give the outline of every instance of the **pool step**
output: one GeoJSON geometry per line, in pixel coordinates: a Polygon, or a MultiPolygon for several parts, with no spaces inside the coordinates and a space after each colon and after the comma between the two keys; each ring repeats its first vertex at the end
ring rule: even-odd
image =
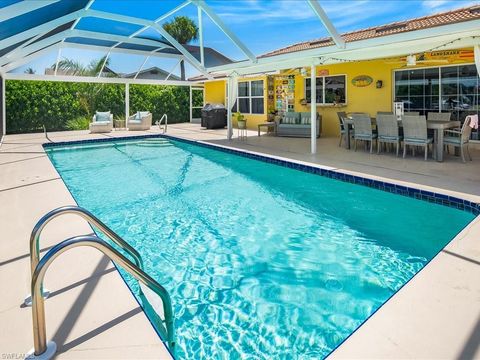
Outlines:
{"type": "Polygon", "coordinates": [[[172,146],[172,145],[169,140],[162,138],[147,138],[149,139],[145,139],[137,143],[137,146],[154,147],[167,147],[172,146]]]}

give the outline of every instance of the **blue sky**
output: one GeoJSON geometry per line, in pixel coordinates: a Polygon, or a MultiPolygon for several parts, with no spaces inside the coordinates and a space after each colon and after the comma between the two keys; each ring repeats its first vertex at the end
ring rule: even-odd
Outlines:
{"type": "MultiPolygon", "coordinates": [[[[207,2],[224,21],[256,55],[298,42],[319,38],[327,35],[326,31],[304,0],[207,0],[207,2]]],[[[320,3],[340,33],[420,16],[480,3],[480,1],[464,0],[402,0],[398,1],[378,0],[320,0],[320,3]]],[[[173,0],[95,0],[92,9],[105,10],[125,15],[155,19],[182,2],[173,0]]],[[[205,45],[212,47],[232,58],[238,60],[243,58],[242,54],[216,26],[208,17],[203,15],[205,45]]],[[[145,58],[139,56],[112,54],[111,59],[111,68],[118,72],[132,72],[137,70],[145,58]]],[[[103,56],[106,52],[92,52],[66,49],[61,55],[68,58],[75,58],[84,63],[103,56]]],[[[55,62],[57,52],[53,52],[17,70],[22,73],[25,68],[31,66],[39,73],[43,73],[45,67],[55,62]]],[[[106,23],[89,21],[85,19],[78,23],[80,27],[99,31],[111,25],[106,23]]],[[[176,63],[171,60],[162,60],[153,58],[144,67],[157,66],[170,70],[176,63]]],[[[196,6],[189,5],[165,21],[167,21],[178,15],[186,15],[196,20],[196,6]]],[[[196,70],[187,67],[188,76],[196,74],[196,70]]],[[[147,34],[157,34],[151,31],[147,34]]]]}

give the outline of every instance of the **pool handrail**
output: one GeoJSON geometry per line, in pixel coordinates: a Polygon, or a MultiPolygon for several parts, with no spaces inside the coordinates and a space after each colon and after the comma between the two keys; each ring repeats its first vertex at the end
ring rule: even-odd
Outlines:
{"type": "MultiPolygon", "coordinates": [[[[74,214],[80,216],[89,223],[89,225],[94,226],[99,229],[112,241],[128,253],[134,260],[137,266],[142,270],[144,270],[143,260],[137,250],[130,245],[105,224],[89,211],[79,206],[64,206],[53,210],[44,215],[36,224],[33,229],[30,236],[30,258],[31,272],[32,276],[40,260],[40,235],[47,224],[52,220],[64,214],[74,214]]],[[[27,296],[25,300],[25,305],[29,306],[31,302],[30,296],[27,296]]]]}
{"type": "Polygon", "coordinates": [[[161,125],[164,119],[165,119],[165,124],[163,128],[163,133],[165,134],[167,132],[168,120],[168,116],[165,112],[157,123],[160,131],[162,129],[161,125]]]}
{"type": "Polygon", "coordinates": [[[44,276],[50,265],[60,254],[72,248],[86,246],[95,248],[113,261],[118,264],[138,281],[144,284],[157,294],[161,298],[163,306],[163,311],[165,320],[161,320],[158,329],[166,342],[171,352],[174,353],[175,342],[175,338],[173,322],[173,310],[170,296],[165,288],[156,281],[125,256],[105,241],[93,235],[83,235],[67,239],[52,247],[42,258],[37,265],[33,273],[31,282],[32,304],[32,314],[34,345],[33,354],[28,355],[39,356],[44,354],[44,357],[49,359],[54,356],[56,349],[56,344],[52,341],[47,342],[46,336],[45,309],[44,298],[42,294],[43,282],[44,276]]]}

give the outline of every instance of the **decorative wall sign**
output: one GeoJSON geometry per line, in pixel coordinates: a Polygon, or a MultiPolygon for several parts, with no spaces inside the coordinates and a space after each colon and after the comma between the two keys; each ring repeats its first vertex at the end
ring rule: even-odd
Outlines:
{"type": "Polygon", "coordinates": [[[329,74],[329,70],[327,69],[317,69],[317,76],[328,76],[329,74]]]}
{"type": "Polygon", "coordinates": [[[356,86],[357,87],[365,87],[370,85],[373,81],[373,80],[370,76],[366,75],[361,75],[354,77],[351,81],[352,85],[356,86]]]}

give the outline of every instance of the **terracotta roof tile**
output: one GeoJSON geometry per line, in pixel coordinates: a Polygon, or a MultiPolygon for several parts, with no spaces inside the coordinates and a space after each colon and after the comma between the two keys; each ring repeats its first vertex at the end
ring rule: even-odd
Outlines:
{"type": "MultiPolygon", "coordinates": [[[[480,19],[480,5],[476,5],[469,7],[463,8],[417,18],[364,29],[346,33],[341,35],[345,42],[352,42],[411,31],[431,28],[439,26],[474,20],[480,19]]],[[[334,45],[333,40],[328,37],[298,43],[263,54],[259,58],[272,56],[294,52],[312,49],[334,45]]]]}

